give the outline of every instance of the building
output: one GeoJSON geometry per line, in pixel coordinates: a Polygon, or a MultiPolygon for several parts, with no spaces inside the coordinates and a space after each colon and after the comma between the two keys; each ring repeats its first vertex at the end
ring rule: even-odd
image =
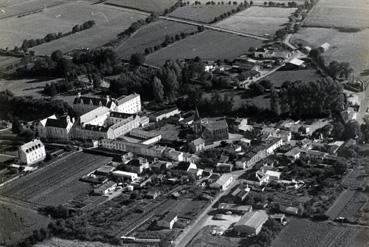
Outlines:
{"type": "Polygon", "coordinates": [[[46,157],[46,153],[44,144],[40,141],[40,140],[36,139],[35,140],[28,142],[19,147],[18,152],[21,164],[31,165],[44,160],[46,157]]]}
{"type": "Polygon", "coordinates": [[[211,184],[210,185],[211,188],[225,190],[229,187],[234,180],[233,176],[230,174],[224,174],[218,178],[217,181],[211,184]]]}
{"type": "Polygon", "coordinates": [[[119,97],[116,101],[117,103],[116,109],[114,109],[118,112],[133,114],[140,112],[141,112],[141,100],[140,95],[135,93],[136,94],[133,94],[126,96],[119,97]]]}
{"type": "Polygon", "coordinates": [[[229,211],[233,213],[240,214],[244,214],[252,211],[252,206],[250,205],[240,205],[225,203],[220,203],[218,207],[219,212],[220,211],[227,212],[229,211]]]}
{"type": "Polygon", "coordinates": [[[129,132],[129,136],[132,137],[133,137],[138,139],[142,141],[140,143],[149,145],[152,144],[156,143],[160,141],[162,137],[161,134],[159,134],[153,131],[146,131],[141,129],[137,129],[137,128],[129,132]]]}
{"type": "Polygon", "coordinates": [[[284,156],[285,156],[293,160],[296,160],[300,158],[301,150],[297,147],[294,148],[284,154],[284,156]]]}
{"type": "Polygon", "coordinates": [[[168,229],[172,229],[175,223],[178,219],[178,217],[176,213],[174,212],[169,212],[163,216],[161,219],[157,221],[157,225],[160,227],[168,229]]]}
{"type": "Polygon", "coordinates": [[[175,108],[166,109],[155,113],[150,116],[150,121],[155,122],[161,121],[161,120],[169,118],[173,116],[175,116],[180,114],[180,110],[179,112],[178,108],[174,107],[175,108]]]}
{"type": "Polygon", "coordinates": [[[112,192],[116,189],[117,185],[116,183],[112,181],[107,181],[109,182],[105,183],[98,187],[94,189],[94,194],[101,195],[107,195],[112,192]]]}
{"type": "Polygon", "coordinates": [[[319,48],[320,49],[324,52],[328,51],[329,47],[330,49],[330,44],[326,42],[327,43],[322,44],[319,48]]]}
{"type": "Polygon", "coordinates": [[[194,140],[190,143],[190,147],[193,152],[199,152],[205,149],[205,141],[202,137],[198,138],[194,140]]]}
{"type": "Polygon", "coordinates": [[[285,67],[284,68],[288,70],[297,70],[303,68],[305,68],[305,64],[303,63],[306,63],[302,60],[297,58],[294,58],[292,59],[286,63],[285,67]]]}
{"type": "Polygon", "coordinates": [[[109,96],[103,97],[82,96],[80,95],[82,94],[78,93],[78,96],[74,99],[73,106],[74,111],[78,114],[81,115],[91,111],[99,107],[105,107],[111,110],[115,110],[115,109],[117,105],[116,101],[109,96]]]}
{"type": "Polygon", "coordinates": [[[223,163],[219,162],[218,164],[217,162],[216,169],[217,171],[221,173],[228,173],[232,171],[233,169],[233,164],[227,163],[223,163]]]}
{"type": "Polygon", "coordinates": [[[138,177],[137,173],[136,173],[121,171],[115,170],[117,171],[113,171],[112,174],[113,176],[122,178],[126,179],[130,179],[132,181],[138,178],[138,177]]]}
{"type": "Polygon", "coordinates": [[[263,210],[259,210],[257,211],[249,212],[243,215],[239,221],[234,225],[234,230],[239,233],[245,235],[258,235],[260,232],[263,226],[268,219],[268,214],[263,210]]]}
{"type": "Polygon", "coordinates": [[[248,120],[249,119],[245,118],[241,120],[240,120],[238,125],[238,129],[242,131],[251,131],[253,130],[253,126],[248,124],[248,120]]]}
{"type": "Polygon", "coordinates": [[[42,138],[47,139],[64,141],[68,140],[71,138],[71,134],[72,128],[74,124],[75,123],[74,118],[70,118],[67,114],[59,118],[59,119],[54,115],[40,121],[38,125],[37,126],[38,135],[42,138]]]}
{"type": "Polygon", "coordinates": [[[238,87],[241,88],[248,89],[250,84],[255,81],[259,78],[260,78],[261,74],[259,71],[254,70],[250,70],[242,73],[242,76],[244,76],[244,80],[243,80],[238,83],[238,87]]]}
{"type": "Polygon", "coordinates": [[[210,121],[206,122],[203,124],[204,130],[202,134],[202,136],[206,141],[207,142],[211,142],[220,141],[228,139],[229,135],[228,130],[228,125],[225,119],[221,119],[221,120],[210,121]]]}
{"type": "Polygon", "coordinates": [[[145,170],[149,169],[149,161],[148,163],[147,159],[139,157],[140,158],[130,160],[127,164],[127,167],[128,165],[130,171],[135,173],[140,174],[145,170]]]}

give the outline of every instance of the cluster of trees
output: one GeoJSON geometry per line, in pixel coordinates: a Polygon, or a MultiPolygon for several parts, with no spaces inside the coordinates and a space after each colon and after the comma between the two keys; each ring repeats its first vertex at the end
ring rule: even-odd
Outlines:
{"type": "Polygon", "coordinates": [[[203,26],[199,26],[197,30],[197,32],[188,32],[190,33],[181,32],[172,36],[168,35],[165,36],[165,40],[160,44],[156,45],[152,47],[145,48],[144,52],[145,52],[146,55],[152,53],[173,43],[181,40],[187,38],[185,37],[190,36],[198,33],[203,31],[204,29],[204,27],[203,26]]]}
{"type": "MultiPolygon", "coordinates": [[[[47,34],[44,38],[24,40],[20,48],[21,50],[26,51],[30,48],[37,46],[41,44],[49,42],[53,40],[59,39],[61,38],[72,34],[78,32],[88,29],[95,25],[95,21],[91,20],[90,20],[78,25],[78,24],[73,27],[71,32],[65,33],[60,32],[56,33],[51,33],[47,34]]],[[[19,51],[19,48],[15,46],[14,51],[19,51]]]]}
{"type": "Polygon", "coordinates": [[[118,34],[119,39],[120,38],[123,38],[128,37],[140,28],[145,25],[155,21],[159,18],[157,16],[155,13],[151,13],[151,15],[145,19],[141,19],[133,23],[124,31],[118,34]]]}
{"type": "Polygon", "coordinates": [[[45,215],[50,216],[55,219],[66,219],[72,216],[68,208],[62,205],[60,205],[56,207],[54,206],[44,206],[46,207],[39,208],[40,213],[41,213],[45,215]]]}
{"type": "Polygon", "coordinates": [[[164,15],[166,15],[172,12],[176,9],[185,5],[181,0],[178,0],[177,2],[168,9],[165,9],[164,11],[164,15]]]}
{"type": "Polygon", "coordinates": [[[342,121],[336,120],[333,124],[332,136],[337,140],[341,140],[346,141],[350,139],[361,139],[361,128],[358,122],[356,121],[350,121],[346,123],[342,121]]]}
{"type": "Polygon", "coordinates": [[[298,32],[299,29],[301,24],[300,25],[297,21],[297,19],[303,20],[306,16],[306,12],[304,12],[304,8],[306,7],[299,6],[295,12],[289,17],[289,21],[285,26],[280,29],[276,31],[275,35],[275,39],[279,40],[283,40],[286,36],[286,35],[290,33],[294,33],[298,32]]]}
{"type": "MultiPolygon", "coordinates": [[[[275,7],[286,7],[286,4],[284,3],[275,2],[271,1],[267,2],[265,0],[264,5],[264,6],[275,7]]],[[[296,8],[298,6],[296,2],[292,1],[287,3],[287,7],[292,8],[296,8]]]]}
{"type": "Polygon", "coordinates": [[[76,115],[72,108],[65,102],[61,100],[56,100],[27,97],[15,97],[6,93],[7,92],[0,92],[0,103],[1,107],[0,116],[1,119],[10,120],[17,118],[25,121],[29,121],[37,119],[44,118],[53,114],[57,114],[61,115],[67,113],[72,116],[76,116],[76,115]]]}
{"type": "MultiPolygon", "coordinates": [[[[249,3],[246,1],[238,3],[238,1],[219,1],[217,2],[213,1],[209,1],[204,4],[206,5],[216,5],[214,4],[222,5],[226,4],[230,5],[234,4],[233,5],[241,4],[239,5],[253,5],[253,1],[249,1],[251,2],[249,3]]],[[[192,4],[196,5],[200,5],[203,3],[200,1],[196,1],[192,4]]],[[[183,3],[188,5],[191,3],[189,2],[185,2],[183,3]]]]}
{"type": "Polygon", "coordinates": [[[295,119],[308,118],[315,118],[331,116],[342,112],[346,107],[346,103],[342,86],[330,78],[329,77],[321,80],[306,82],[297,81],[292,83],[288,81],[283,84],[279,92],[276,92],[273,88],[271,91],[271,108],[276,116],[285,115],[295,119]]]}
{"type": "MultiPolygon", "coordinates": [[[[248,6],[248,4],[244,4],[240,3],[240,5],[235,9],[233,9],[214,18],[212,22],[210,23],[215,23],[228,17],[231,15],[241,11],[247,8],[248,6]]],[[[237,4],[237,2],[232,3],[235,4],[237,4]]]]}

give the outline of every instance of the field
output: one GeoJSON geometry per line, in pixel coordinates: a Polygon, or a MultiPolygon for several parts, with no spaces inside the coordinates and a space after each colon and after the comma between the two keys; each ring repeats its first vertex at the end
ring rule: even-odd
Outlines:
{"type": "Polygon", "coordinates": [[[287,81],[297,81],[299,80],[303,82],[308,81],[312,81],[317,80],[322,78],[322,76],[318,74],[315,70],[311,69],[308,69],[304,70],[299,70],[281,71],[277,71],[268,76],[261,80],[268,80],[273,83],[274,87],[281,87],[284,82],[287,81]]]}
{"type": "Polygon", "coordinates": [[[21,15],[38,11],[46,7],[46,8],[62,4],[66,1],[58,0],[50,0],[46,1],[32,0],[0,0],[0,19],[21,15]]]}
{"type": "Polygon", "coordinates": [[[168,59],[176,59],[193,58],[197,56],[201,57],[203,59],[215,60],[220,59],[233,59],[247,52],[250,47],[259,47],[262,45],[262,41],[250,38],[241,37],[236,35],[214,31],[204,31],[204,32],[197,34],[175,43],[174,44],[162,49],[147,56],[147,63],[154,65],[161,65],[168,59]]]}
{"type": "Polygon", "coordinates": [[[242,32],[258,35],[274,35],[277,30],[283,27],[284,24],[288,22],[288,17],[297,9],[293,8],[264,7],[254,6],[256,7],[251,7],[236,14],[217,23],[216,26],[227,29],[242,32]]]}
{"type": "Polygon", "coordinates": [[[10,206],[0,205],[0,246],[8,246],[17,242],[18,240],[30,235],[32,231],[41,227],[46,227],[49,221],[47,217],[40,215],[36,212],[25,209],[12,205],[10,206]]]}
{"type": "Polygon", "coordinates": [[[65,51],[81,47],[95,47],[103,44],[115,38],[118,33],[125,30],[133,22],[146,16],[144,14],[136,13],[129,10],[125,11],[120,8],[101,4],[99,5],[92,5],[86,2],[78,1],[49,8],[41,12],[19,18],[14,17],[5,19],[0,22],[0,30],[2,34],[0,37],[0,47],[4,48],[7,47],[12,48],[16,45],[21,45],[24,39],[39,38],[43,38],[47,33],[62,32],[69,32],[74,25],[82,23],[89,20],[94,20],[97,24],[89,29],[66,37],[61,39],[50,42],[34,48],[37,53],[48,54],[59,48],[65,51]]]}
{"type": "MultiPolygon", "coordinates": [[[[187,3],[194,4],[195,2],[199,2],[203,5],[205,5],[210,0],[185,0],[183,1],[187,3]]],[[[253,5],[264,5],[265,0],[253,0],[253,5]]],[[[271,2],[278,3],[286,3],[286,4],[292,0],[275,0],[271,2]]],[[[306,0],[293,0],[298,4],[304,4],[304,1],[306,0]]],[[[214,0],[215,3],[218,4],[222,2],[226,3],[230,2],[228,1],[214,0]]],[[[239,3],[237,4],[244,3],[244,0],[233,0],[232,3],[235,2],[239,3]]],[[[267,2],[269,2],[268,0],[267,2]]]]}
{"type": "Polygon", "coordinates": [[[107,243],[95,242],[91,242],[75,240],[68,240],[56,238],[52,238],[40,243],[39,243],[33,246],[38,247],[113,247],[116,245],[105,244],[107,243]]]}
{"type": "Polygon", "coordinates": [[[209,226],[207,226],[202,229],[199,232],[191,241],[188,245],[188,246],[195,247],[214,246],[212,247],[234,247],[241,246],[240,243],[240,238],[235,238],[220,236],[214,236],[211,234],[212,230],[215,227],[209,226]]]}
{"type": "Polygon", "coordinates": [[[336,60],[342,62],[349,62],[354,69],[356,74],[360,75],[360,74],[364,75],[364,71],[369,69],[369,28],[362,31],[350,33],[340,32],[334,29],[322,28],[302,28],[300,31],[292,36],[292,42],[296,44],[300,43],[306,45],[313,47],[318,47],[327,41],[331,46],[328,51],[323,54],[328,64],[331,60],[336,60]]]}
{"type": "Polygon", "coordinates": [[[0,79],[0,91],[7,90],[5,89],[9,90],[14,93],[15,96],[27,96],[40,97],[42,96],[41,91],[42,93],[44,86],[48,83],[50,83],[55,80],[47,80],[43,81],[27,79],[15,80],[6,80],[0,79]]]}
{"type": "Polygon", "coordinates": [[[109,0],[105,2],[105,3],[118,6],[140,10],[148,12],[153,12],[160,13],[164,12],[165,9],[168,9],[174,5],[177,1],[178,0],[109,0]]]}
{"type": "Polygon", "coordinates": [[[352,246],[359,247],[363,247],[367,246],[368,237],[366,233],[366,229],[356,228],[351,228],[343,226],[336,226],[326,223],[318,223],[303,219],[292,219],[272,243],[272,247],[325,247],[329,246],[340,247],[352,246]]]}
{"type": "Polygon", "coordinates": [[[30,174],[19,179],[1,188],[0,193],[6,196],[43,205],[57,205],[65,203],[80,194],[89,192],[91,188],[89,184],[79,181],[80,177],[97,168],[105,164],[111,160],[112,158],[79,152],[58,160],[52,164],[47,166],[41,170],[30,174]]]}
{"type": "Polygon", "coordinates": [[[233,10],[237,8],[237,5],[231,5],[225,4],[227,5],[189,5],[182,7],[176,9],[176,10],[169,14],[169,16],[190,20],[196,21],[204,23],[209,23],[213,21],[215,17],[217,17],[224,13],[226,13],[233,10]]]}
{"type": "Polygon", "coordinates": [[[368,200],[368,196],[363,193],[359,192],[356,192],[354,196],[351,199],[346,205],[340,213],[339,216],[347,219],[351,222],[358,222],[364,219],[365,222],[362,223],[368,224],[369,222],[366,221],[368,211],[363,211],[365,205],[367,204],[368,200]]]}
{"type": "Polygon", "coordinates": [[[310,12],[308,16],[305,20],[304,25],[310,27],[325,27],[344,28],[363,29],[369,27],[369,2],[366,0],[320,0],[313,8],[310,12]]]}
{"type": "Polygon", "coordinates": [[[156,45],[160,45],[165,39],[165,35],[173,36],[181,32],[187,33],[192,32],[197,30],[195,26],[178,23],[169,21],[160,20],[149,24],[139,29],[136,33],[126,40],[119,45],[116,49],[117,54],[122,58],[129,59],[130,55],[136,53],[143,53],[145,48],[152,47],[156,45]]]}
{"type": "Polygon", "coordinates": [[[342,210],[343,210],[353,197],[355,193],[354,191],[350,190],[346,190],[341,193],[333,204],[326,213],[326,214],[329,218],[333,220],[338,217],[342,210]]]}

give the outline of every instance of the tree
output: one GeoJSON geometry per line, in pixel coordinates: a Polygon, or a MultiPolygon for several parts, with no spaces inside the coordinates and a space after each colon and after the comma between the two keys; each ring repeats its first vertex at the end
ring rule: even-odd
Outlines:
{"type": "Polygon", "coordinates": [[[49,90],[49,96],[54,97],[57,93],[57,91],[55,83],[51,83],[49,90]]]}
{"type": "Polygon", "coordinates": [[[51,54],[51,58],[54,62],[58,62],[63,58],[63,54],[61,50],[57,50],[55,51],[51,54]]]}
{"type": "Polygon", "coordinates": [[[16,134],[20,133],[23,129],[23,128],[18,118],[16,117],[15,117],[12,122],[12,132],[16,134]]]}
{"type": "Polygon", "coordinates": [[[161,81],[158,77],[155,76],[153,82],[153,91],[154,99],[158,102],[163,102],[164,98],[164,88],[161,81]]]}
{"type": "Polygon", "coordinates": [[[343,134],[343,138],[344,140],[348,140],[352,138],[353,139],[360,139],[361,137],[361,132],[359,123],[356,121],[350,121],[345,125],[345,129],[343,134]]]}
{"type": "Polygon", "coordinates": [[[343,123],[341,121],[337,121],[333,123],[333,130],[332,134],[334,139],[339,140],[341,140],[345,131],[345,127],[343,123]]]}
{"type": "Polygon", "coordinates": [[[273,86],[271,89],[271,96],[270,101],[272,113],[273,111],[278,117],[281,113],[281,108],[279,95],[277,91],[276,91],[273,86]]]}
{"type": "Polygon", "coordinates": [[[134,65],[135,66],[139,66],[145,63],[145,59],[146,59],[144,54],[134,53],[136,54],[132,54],[130,60],[130,64],[134,65]]]}

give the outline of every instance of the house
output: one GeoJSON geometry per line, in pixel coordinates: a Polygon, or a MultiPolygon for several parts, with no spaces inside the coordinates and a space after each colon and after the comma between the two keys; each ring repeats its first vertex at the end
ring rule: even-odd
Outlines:
{"type": "Polygon", "coordinates": [[[138,177],[137,173],[128,172],[124,171],[120,171],[116,170],[117,171],[113,171],[112,174],[115,177],[126,179],[128,179],[132,181],[138,178],[138,177]]]}
{"type": "Polygon", "coordinates": [[[326,42],[327,43],[323,43],[319,48],[321,50],[323,51],[321,52],[325,52],[330,48],[330,44],[326,42]]]}
{"type": "Polygon", "coordinates": [[[233,169],[233,165],[228,163],[223,163],[219,162],[218,164],[217,162],[216,169],[217,171],[223,173],[228,173],[232,171],[233,169]]]}
{"type": "Polygon", "coordinates": [[[20,161],[22,164],[31,165],[44,160],[46,157],[46,153],[44,144],[39,140],[35,139],[20,146],[18,150],[19,157],[20,161]]]}
{"type": "Polygon", "coordinates": [[[241,120],[238,125],[238,129],[242,131],[249,131],[253,130],[253,126],[248,124],[248,119],[245,118],[241,120]]]}
{"type": "Polygon", "coordinates": [[[132,173],[140,174],[145,170],[149,169],[149,163],[146,158],[138,157],[140,158],[133,159],[128,162],[127,165],[132,173]]]}
{"type": "Polygon", "coordinates": [[[158,172],[164,171],[168,169],[172,166],[172,163],[168,161],[162,161],[158,160],[160,161],[156,161],[151,165],[151,169],[155,172],[160,173],[158,172]]]}
{"type": "Polygon", "coordinates": [[[193,152],[199,152],[203,150],[204,150],[205,146],[205,141],[202,137],[198,138],[194,140],[190,143],[190,146],[193,152]]]}
{"type": "Polygon", "coordinates": [[[74,118],[70,118],[67,114],[57,119],[55,115],[53,115],[40,121],[37,127],[38,134],[41,138],[54,140],[65,141],[70,139],[71,135],[72,128],[75,122],[74,118]]]}
{"type": "Polygon", "coordinates": [[[176,213],[174,212],[169,212],[163,216],[161,219],[157,221],[157,225],[160,227],[162,227],[168,229],[172,229],[175,223],[178,219],[178,217],[176,213]]]}
{"type": "Polygon", "coordinates": [[[161,194],[157,191],[149,191],[145,196],[146,198],[151,199],[155,199],[161,194]]]}
{"type": "Polygon", "coordinates": [[[107,95],[104,99],[104,97],[81,96],[81,93],[78,93],[77,97],[74,99],[73,104],[73,108],[76,113],[80,115],[86,113],[99,107],[103,106],[109,109],[110,110],[115,110],[115,109],[117,105],[116,101],[109,96],[107,95]]]}
{"type": "Polygon", "coordinates": [[[101,195],[107,195],[112,192],[116,189],[117,185],[116,183],[112,181],[108,181],[108,182],[103,184],[97,188],[94,189],[94,194],[101,195]]]}
{"type": "Polygon", "coordinates": [[[268,214],[263,210],[257,210],[259,211],[254,211],[245,213],[241,218],[234,226],[234,231],[241,234],[246,235],[258,235],[260,232],[263,226],[268,219],[268,214]]]}
{"type": "Polygon", "coordinates": [[[226,190],[231,184],[234,180],[233,176],[230,174],[224,174],[218,178],[217,181],[211,184],[210,183],[210,188],[218,189],[222,190],[226,190]]]}
{"type": "Polygon", "coordinates": [[[182,162],[178,163],[178,164],[176,168],[176,170],[185,171],[183,172],[188,172],[192,169],[196,169],[197,171],[197,167],[196,164],[189,162],[182,162]]]}
{"type": "Polygon", "coordinates": [[[250,71],[243,72],[242,75],[244,77],[243,80],[238,83],[238,87],[241,88],[248,89],[249,85],[253,82],[257,80],[261,75],[262,74],[258,71],[254,70],[250,70],[250,71]]]}
{"type": "Polygon", "coordinates": [[[302,60],[297,58],[294,58],[289,61],[288,61],[284,67],[285,69],[292,70],[297,70],[303,68],[305,68],[306,67],[304,63],[306,63],[302,60]]]}
{"type": "Polygon", "coordinates": [[[168,149],[167,147],[163,153],[164,157],[168,158],[175,161],[184,161],[184,153],[168,147],[168,149]]]}
{"type": "Polygon", "coordinates": [[[230,194],[239,200],[240,201],[244,201],[251,190],[248,185],[240,184],[242,185],[240,185],[230,194]]]}
{"type": "Polygon", "coordinates": [[[228,139],[229,135],[228,130],[228,125],[225,119],[211,121],[204,123],[204,130],[202,134],[202,136],[206,141],[207,142],[211,142],[220,141],[228,139]]]}
{"type": "Polygon", "coordinates": [[[256,58],[272,58],[274,55],[274,51],[269,49],[263,48],[259,48],[254,51],[253,56],[256,58]]]}
{"type": "Polygon", "coordinates": [[[95,173],[96,175],[100,175],[107,176],[115,170],[115,167],[109,165],[105,165],[101,167],[96,170],[95,173]]]}
{"type": "Polygon", "coordinates": [[[252,206],[250,205],[239,205],[227,203],[220,203],[217,209],[220,211],[227,212],[229,211],[233,213],[240,214],[244,214],[252,211],[252,206]]]}
{"type": "Polygon", "coordinates": [[[129,136],[132,137],[139,139],[141,143],[149,145],[154,144],[160,141],[162,137],[161,134],[157,133],[153,131],[148,131],[136,128],[129,132],[129,136]]]}
{"type": "Polygon", "coordinates": [[[123,96],[119,97],[116,101],[116,109],[114,109],[118,112],[133,114],[140,112],[141,112],[141,99],[139,94],[134,93],[134,94],[129,95],[127,96],[123,96]]]}
{"type": "Polygon", "coordinates": [[[180,114],[180,110],[179,112],[178,108],[174,107],[175,108],[171,108],[160,111],[155,113],[150,116],[150,121],[154,122],[158,122],[164,119],[171,118],[169,117],[175,116],[180,114]]]}
{"type": "Polygon", "coordinates": [[[295,160],[299,159],[301,154],[301,150],[297,147],[294,148],[284,154],[284,156],[285,156],[293,160],[295,160]]]}
{"type": "Polygon", "coordinates": [[[304,159],[305,158],[312,160],[317,161],[323,160],[327,155],[328,157],[328,153],[323,152],[315,150],[302,150],[301,155],[304,159]]]}

